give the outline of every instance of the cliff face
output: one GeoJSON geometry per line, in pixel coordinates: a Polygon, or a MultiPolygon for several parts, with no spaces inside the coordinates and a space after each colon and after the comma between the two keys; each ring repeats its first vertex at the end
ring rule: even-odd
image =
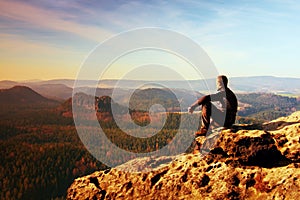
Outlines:
{"type": "Polygon", "coordinates": [[[176,157],[177,158],[162,157],[155,159],[145,158],[138,160],[133,160],[117,168],[96,172],[90,175],[76,179],[68,190],[67,199],[265,199],[299,199],[300,189],[300,112],[296,112],[290,116],[272,121],[263,125],[262,130],[226,130],[221,133],[215,143],[214,147],[207,155],[203,156],[199,154],[183,154],[176,157]],[[154,169],[144,173],[134,173],[129,171],[136,171],[144,167],[143,163],[148,163],[153,162],[154,169]],[[173,158],[173,162],[168,162],[173,158]]]}

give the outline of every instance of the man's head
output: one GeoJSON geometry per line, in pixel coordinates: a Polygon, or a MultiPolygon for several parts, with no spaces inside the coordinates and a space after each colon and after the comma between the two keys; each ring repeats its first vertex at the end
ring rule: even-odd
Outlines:
{"type": "Polygon", "coordinates": [[[219,91],[223,89],[227,88],[228,82],[228,80],[226,76],[225,75],[221,75],[219,76],[218,76],[216,81],[217,91],[219,91]]]}

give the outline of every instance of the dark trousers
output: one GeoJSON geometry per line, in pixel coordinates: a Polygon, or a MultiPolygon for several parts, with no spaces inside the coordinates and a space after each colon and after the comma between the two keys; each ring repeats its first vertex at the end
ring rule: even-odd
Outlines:
{"type": "Polygon", "coordinates": [[[214,105],[210,102],[206,103],[207,104],[202,105],[202,112],[201,121],[202,123],[200,128],[208,130],[209,129],[210,121],[211,118],[217,125],[218,126],[228,128],[232,128],[230,127],[234,124],[236,116],[236,112],[227,111],[223,111],[219,109],[214,105]]]}

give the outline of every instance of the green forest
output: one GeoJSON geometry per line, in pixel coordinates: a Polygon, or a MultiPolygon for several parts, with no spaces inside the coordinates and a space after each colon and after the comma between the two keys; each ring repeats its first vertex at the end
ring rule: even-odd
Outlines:
{"type": "Polygon", "coordinates": [[[289,115],[294,112],[300,109],[300,103],[299,98],[283,96],[270,93],[250,93],[246,94],[238,94],[237,97],[239,101],[248,105],[238,111],[238,123],[250,123],[254,122],[257,123],[261,123],[279,118],[280,117],[289,115]]]}
{"type": "MultiPolygon", "coordinates": [[[[29,108],[15,109],[9,106],[9,111],[3,107],[3,111],[11,114],[3,116],[0,125],[0,160],[1,164],[0,169],[0,199],[64,199],[67,189],[75,178],[95,172],[93,171],[108,169],[105,165],[96,160],[85,148],[77,134],[74,124],[73,119],[69,117],[64,117],[61,109],[45,107],[44,108],[31,106],[29,108]]],[[[163,129],[155,136],[145,140],[133,139],[119,129],[114,121],[104,122],[100,120],[100,124],[108,138],[119,147],[128,151],[137,152],[149,152],[154,151],[166,145],[174,136],[177,132],[180,116],[179,114],[170,114],[167,118],[167,122],[163,129]]],[[[110,156],[120,162],[122,158],[117,157],[112,153],[110,156]]],[[[63,108],[70,108],[69,103],[64,103],[63,108]]],[[[199,119],[194,119],[194,123],[199,123],[199,119]]],[[[186,127],[190,126],[186,123],[186,127]]],[[[151,131],[157,131],[153,129],[151,131]]]]}
{"type": "Polygon", "coordinates": [[[91,156],[84,147],[77,135],[72,119],[63,117],[54,108],[52,109],[39,107],[38,109],[33,106],[31,108],[15,109],[10,108],[10,115],[3,117],[0,123],[0,160],[1,164],[0,169],[0,199],[52,199],[59,198],[64,199],[68,187],[76,177],[91,173],[96,170],[105,169],[106,167],[91,156]]]}

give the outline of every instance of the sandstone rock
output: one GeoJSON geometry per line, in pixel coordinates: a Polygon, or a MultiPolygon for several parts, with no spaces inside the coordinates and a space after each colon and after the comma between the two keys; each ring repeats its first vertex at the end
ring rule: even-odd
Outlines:
{"type": "Polygon", "coordinates": [[[87,176],[76,179],[68,190],[68,199],[188,199],[261,199],[265,200],[272,199],[299,199],[300,191],[300,166],[299,162],[300,142],[300,111],[286,118],[282,118],[263,125],[264,130],[240,130],[236,132],[229,130],[224,130],[217,136],[217,140],[213,140],[215,143],[207,154],[183,154],[175,157],[143,158],[130,161],[116,168],[103,171],[99,171],[87,176]],[[145,166],[149,166],[149,162],[153,168],[149,168],[147,172],[134,173],[134,171],[138,171],[145,166]]]}
{"type": "Polygon", "coordinates": [[[300,112],[298,111],[287,117],[283,117],[275,120],[268,123],[264,124],[264,129],[266,130],[270,130],[270,132],[275,140],[278,148],[284,156],[296,162],[300,162],[300,112]]]}

